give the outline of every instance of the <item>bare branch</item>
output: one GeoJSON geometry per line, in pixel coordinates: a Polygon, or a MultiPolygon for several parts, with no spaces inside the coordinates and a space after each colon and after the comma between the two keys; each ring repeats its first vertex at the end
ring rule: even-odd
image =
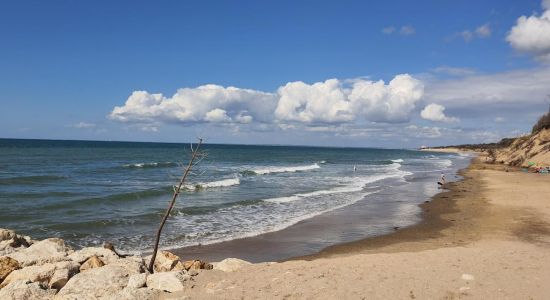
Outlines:
{"type": "Polygon", "coordinates": [[[171,213],[176,200],[186,180],[192,169],[192,167],[197,164],[193,162],[196,160],[199,153],[198,151],[202,143],[202,138],[199,138],[196,148],[194,150],[192,143],[191,146],[192,151],[191,153],[191,157],[186,168],[185,167],[184,173],[178,185],[174,187],[174,191],[172,199],[169,203],[169,205],[162,219],[156,234],[154,249],[148,268],[150,273],[154,273],[154,264],[158,250],[159,243],[162,230],[165,224],[167,219],[171,213]]]}

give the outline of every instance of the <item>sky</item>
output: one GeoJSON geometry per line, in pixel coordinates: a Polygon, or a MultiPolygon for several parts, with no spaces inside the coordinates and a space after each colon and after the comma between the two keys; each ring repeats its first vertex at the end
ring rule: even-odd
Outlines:
{"type": "Polygon", "coordinates": [[[26,138],[171,142],[188,142],[200,137],[211,143],[270,144],[401,148],[468,143],[491,142],[529,132],[538,117],[548,110],[550,89],[550,0],[426,1],[23,1],[0,1],[0,138],[26,138]]]}

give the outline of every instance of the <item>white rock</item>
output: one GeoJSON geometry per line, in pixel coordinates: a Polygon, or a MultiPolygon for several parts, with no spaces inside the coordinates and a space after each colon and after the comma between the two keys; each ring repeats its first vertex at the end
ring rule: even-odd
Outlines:
{"type": "Polygon", "coordinates": [[[25,281],[15,281],[0,290],[0,299],[5,300],[19,300],[26,299],[24,300],[43,299],[53,299],[55,294],[55,290],[47,290],[44,286],[39,283],[32,283],[25,281]]]}
{"type": "Polygon", "coordinates": [[[61,262],[56,264],[56,269],[52,277],[49,282],[48,287],[58,290],[65,286],[65,285],[71,277],[79,272],[80,265],[78,263],[71,261],[61,262]]]}
{"type": "Polygon", "coordinates": [[[113,295],[121,291],[128,285],[129,273],[127,269],[121,266],[107,265],[102,267],[91,269],[85,272],[77,274],[71,278],[56,296],[56,299],[93,299],[113,295]]]}
{"type": "Polygon", "coordinates": [[[155,272],[168,272],[173,270],[180,261],[179,257],[167,251],[162,251],[158,252],[155,259],[154,268],[155,272]]]}
{"type": "Polygon", "coordinates": [[[219,270],[225,272],[233,272],[251,264],[251,263],[246,261],[235,258],[229,258],[225,259],[220,262],[213,264],[215,270],[219,270]]]}
{"type": "Polygon", "coordinates": [[[152,274],[147,277],[147,287],[152,288],[163,291],[171,292],[182,291],[184,288],[185,282],[191,280],[191,276],[180,271],[178,272],[161,272],[152,274]]]}
{"type": "Polygon", "coordinates": [[[109,249],[97,247],[87,247],[80,250],[78,250],[68,256],[72,260],[73,260],[79,263],[82,263],[89,259],[90,257],[95,256],[99,257],[105,264],[109,264],[119,259],[118,255],[109,249]]]}
{"type": "Polygon", "coordinates": [[[142,273],[138,274],[135,274],[130,276],[129,279],[127,286],[127,288],[132,288],[136,289],[144,287],[146,285],[147,275],[146,273],[142,273]]]}
{"type": "Polygon", "coordinates": [[[43,265],[41,264],[56,262],[64,260],[68,260],[67,255],[68,248],[62,239],[55,238],[52,238],[36,242],[28,248],[18,251],[9,255],[13,258],[20,262],[22,266],[39,265],[43,265]]]}

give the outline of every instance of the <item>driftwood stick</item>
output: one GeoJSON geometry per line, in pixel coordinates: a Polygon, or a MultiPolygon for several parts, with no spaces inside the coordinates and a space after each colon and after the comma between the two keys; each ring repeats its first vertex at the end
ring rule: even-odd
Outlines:
{"type": "Polygon", "coordinates": [[[171,201],[162,219],[156,234],[156,237],[154,246],[154,250],[149,264],[148,269],[150,273],[154,273],[154,264],[156,257],[158,249],[161,233],[164,226],[172,210],[176,200],[187,177],[195,165],[194,161],[198,155],[198,151],[202,143],[202,138],[199,138],[199,142],[194,150],[191,143],[191,149],[193,149],[191,157],[182,177],[178,185],[174,190],[173,196],[171,201]]]}

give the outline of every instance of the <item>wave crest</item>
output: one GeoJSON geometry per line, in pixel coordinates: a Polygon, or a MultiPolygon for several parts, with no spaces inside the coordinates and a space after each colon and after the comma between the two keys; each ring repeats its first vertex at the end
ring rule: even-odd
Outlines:
{"type": "Polygon", "coordinates": [[[272,167],[268,167],[259,169],[249,170],[247,170],[256,173],[254,174],[260,175],[264,175],[274,173],[284,173],[288,172],[292,173],[293,172],[308,171],[321,168],[318,163],[314,163],[314,164],[302,166],[294,166],[272,167]]]}

